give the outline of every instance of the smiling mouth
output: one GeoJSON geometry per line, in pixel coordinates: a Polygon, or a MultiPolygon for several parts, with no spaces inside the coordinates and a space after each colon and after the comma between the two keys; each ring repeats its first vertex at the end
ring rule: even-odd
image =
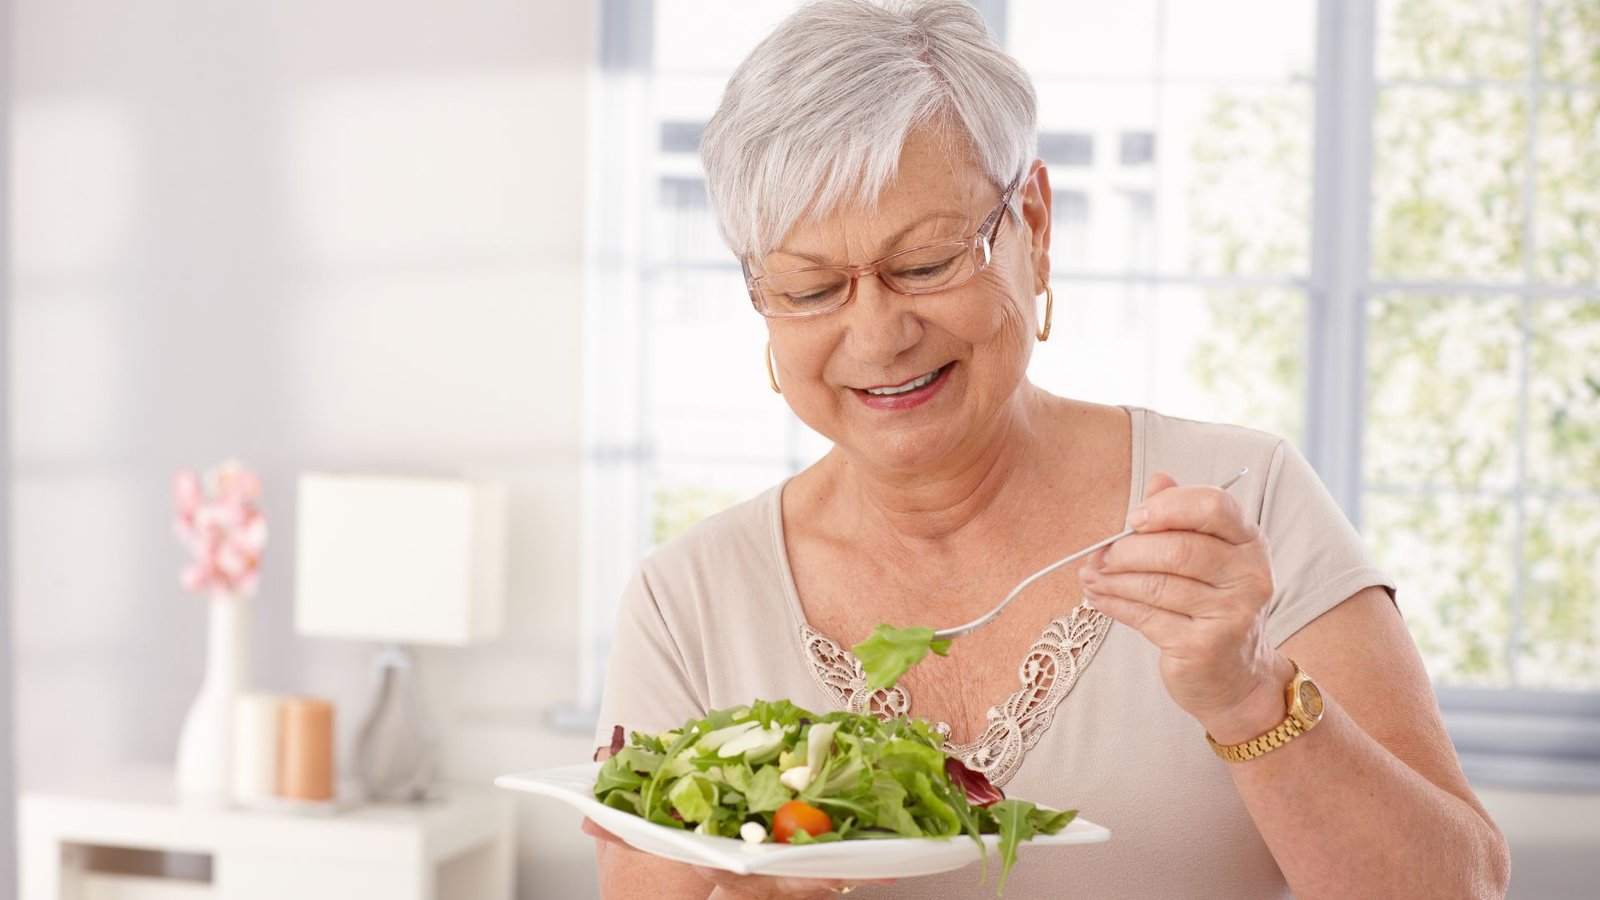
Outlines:
{"type": "Polygon", "coordinates": [[[863,393],[872,396],[888,397],[906,394],[928,386],[938,379],[949,369],[950,365],[946,364],[938,369],[898,385],[861,389],[856,389],[863,393]]]}

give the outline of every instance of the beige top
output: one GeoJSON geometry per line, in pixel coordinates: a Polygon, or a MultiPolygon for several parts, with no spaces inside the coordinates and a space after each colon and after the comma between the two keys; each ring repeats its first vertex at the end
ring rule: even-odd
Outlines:
{"type": "MultiPolygon", "coordinates": [[[[1283,877],[1234,789],[1226,764],[1213,755],[1198,724],[1169,699],[1158,677],[1158,651],[1139,634],[1081,606],[1054,620],[1029,657],[1077,666],[1038,692],[1040,666],[1022,663],[1017,696],[995,699],[988,745],[958,747],[963,758],[1001,766],[1006,794],[1056,808],[1072,808],[1114,832],[1108,843],[1027,851],[1008,879],[1005,898],[1280,898],[1289,895],[1283,877]],[[1044,707],[1016,702],[1035,695],[1050,697],[1044,707]]],[[[674,728],[708,710],[781,697],[816,711],[880,705],[866,701],[846,636],[820,636],[805,623],[784,547],[779,486],[700,523],[647,558],[622,599],[596,742],[607,743],[613,724],[646,731],[674,728]]],[[[1327,610],[1368,586],[1393,584],[1372,564],[1357,535],[1303,458],[1282,439],[1247,429],[1177,419],[1131,408],[1131,508],[1139,502],[1148,475],[1165,470],[1182,483],[1213,483],[1244,465],[1252,472],[1231,490],[1268,534],[1277,589],[1269,610],[1268,636],[1275,647],[1327,610]]],[[[884,886],[864,886],[852,897],[993,897],[993,881],[981,888],[978,867],[884,886]]]]}

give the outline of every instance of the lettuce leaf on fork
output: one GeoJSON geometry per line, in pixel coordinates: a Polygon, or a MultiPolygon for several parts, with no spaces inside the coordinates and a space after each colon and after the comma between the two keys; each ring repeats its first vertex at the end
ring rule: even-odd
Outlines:
{"type": "Polygon", "coordinates": [[[925,658],[930,651],[942,656],[947,655],[951,640],[933,640],[934,629],[918,626],[899,628],[879,623],[870,637],[852,647],[851,651],[862,664],[866,677],[866,685],[869,690],[889,689],[912,667],[925,658]]]}

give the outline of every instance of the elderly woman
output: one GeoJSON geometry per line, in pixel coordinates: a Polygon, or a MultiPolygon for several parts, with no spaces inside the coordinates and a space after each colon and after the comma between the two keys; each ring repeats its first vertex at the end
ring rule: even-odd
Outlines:
{"type": "MultiPolygon", "coordinates": [[[[1034,345],[1075,327],[1069,308],[1054,309],[1050,287],[1051,183],[1035,152],[1035,97],[1027,74],[990,39],[980,15],[959,0],[880,5],[833,0],[802,7],[754,50],[732,78],[701,147],[715,210],[769,332],[769,378],[798,417],[834,444],[824,459],[751,501],[706,520],[647,559],[624,597],[600,723],[653,731],[756,698],[788,698],[805,707],[920,716],[936,723],[951,753],[1014,796],[1081,812],[1114,832],[1108,843],[1028,853],[1006,887],[1008,898],[1480,897],[1503,894],[1509,867],[1504,841],[1465,781],[1388,582],[1301,456],[1284,440],[1255,431],[1058,398],[1027,380],[1034,345]],[[1137,533],[1026,590],[1000,618],[915,668],[891,691],[869,692],[849,648],[880,624],[950,626],[985,613],[1024,576],[1129,524],[1137,533]],[[1246,466],[1250,474],[1227,492],[1210,486],[1246,466]]],[[[602,839],[598,862],[607,898],[821,896],[853,884],[736,877],[680,865],[602,839]]],[[[956,897],[979,891],[976,870],[861,887],[866,897],[956,897]]]]}

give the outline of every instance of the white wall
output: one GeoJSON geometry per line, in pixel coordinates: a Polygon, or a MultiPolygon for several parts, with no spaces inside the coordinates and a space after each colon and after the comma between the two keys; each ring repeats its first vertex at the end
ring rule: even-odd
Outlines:
{"type": "MultiPolygon", "coordinates": [[[[16,893],[13,716],[12,710],[13,680],[12,598],[6,578],[0,574],[0,900],[12,900],[16,893]]],[[[10,314],[9,291],[9,218],[6,214],[9,204],[8,154],[10,146],[8,104],[12,49],[10,0],[0,0],[0,348],[7,347],[10,314]]],[[[9,423],[8,354],[0,353],[0,573],[10,572],[10,427],[9,423]]]]}
{"type": "MultiPolygon", "coordinates": [[[[367,648],[296,638],[291,621],[294,474],[313,466],[466,473],[504,478],[513,488],[510,635],[496,647],[425,654],[446,735],[446,774],[465,780],[586,757],[589,740],[549,733],[542,713],[575,694],[579,522],[581,206],[585,181],[585,79],[592,52],[593,0],[289,0],[220,4],[206,0],[15,0],[12,330],[7,348],[15,457],[12,489],[19,779],[23,788],[72,779],[121,761],[167,761],[202,668],[203,603],[179,590],[168,486],[172,471],[237,455],[264,473],[271,534],[252,641],[259,686],[335,696],[346,741],[368,690],[367,648]]],[[[573,816],[529,798],[521,808],[520,896],[574,897],[593,892],[589,847],[573,816]]]]}
{"type": "Polygon", "coordinates": [[[1600,885],[1600,796],[1592,794],[1565,794],[1478,788],[1479,798],[1506,836],[1511,846],[1512,860],[1511,900],[1583,900],[1596,896],[1596,885],[1600,885]]]}

